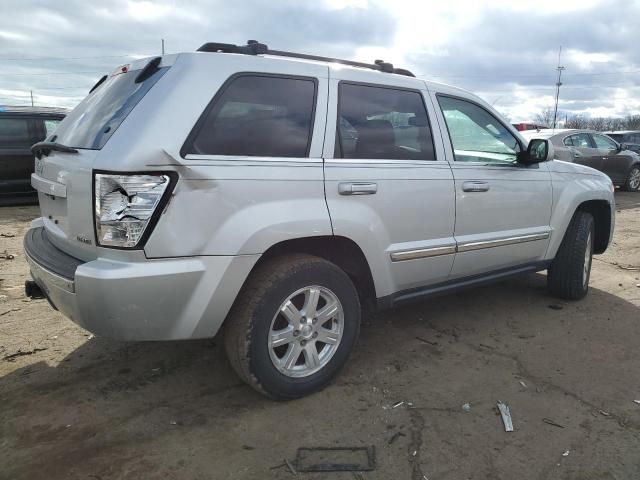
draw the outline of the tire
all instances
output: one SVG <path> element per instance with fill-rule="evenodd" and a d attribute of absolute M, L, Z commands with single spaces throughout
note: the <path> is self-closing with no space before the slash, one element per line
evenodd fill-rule
<path fill-rule="evenodd" d="M 579 300 L 587 294 L 593 253 L 594 237 L 594 220 L 592 215 L 583 211 L 577 211 L 571 221 L 555 258 L 548 270 L 547 280 L 550 293 L 557 297 L 568 300 Z"/>
<path fill-rule="evenodd" d="M 630 170 L 626 180 L 622 188 L 626 191 L 636 191 L 640 190 L 640 165 L 634 165 Z"/>
<path fill-rule="evenodd" d="M 359 334 L 361 310 L 357 291 L 347 274 L 334 264 L 320 258 L 308 255 L 296 254 L 274 258 L 260 265 L 254 270 L 240 292 L 226 320 L 225 347 L 230 363 L 241 378 L 258 392 L 279 400 L 293 399 L 313 393 L 323 388 L 335 377 L 346 362 Z M 314 298 L 318 298 L 317 305 L 316 315 L 310 315 Z M 275 341 L 283 345 L 271 344 L 276 335 L 280 335 Z"/>

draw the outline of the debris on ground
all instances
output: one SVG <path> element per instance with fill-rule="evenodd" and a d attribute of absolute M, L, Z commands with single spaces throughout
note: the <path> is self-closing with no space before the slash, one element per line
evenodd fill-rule
<path fill-rule="evenodd" d="M 633 400 L 633 402 L 639 405 L 640 405 L 640 400 L 635 399 L 637 400 Z"/>
<path fill-rule="evenodd" d="M 34 348 L 33 350 L 27 351 L 18 350 L 18 352 L 3 357 L 3 360 L 8 361 L 13 361 L 17 357 L 30 355 L 34 354 L 38 352 L 47 350 L 47 348 Z"/>
<path fill-rule="evenodd" d="M 405 436 L 407 435 L 402 432 L 397 432 L 387 441 L 388 445 L 390 445 L 394 443 L 398 438 L 403 437 L 407 437 Z"/>
<path fill-rule="evenodd" d="M 524 388 L 527 388 L 527 386 L 525 382 L 521 380 L 519 381 L 520 385 Z"/>
<path fill-rule="evenodd" d="M 14 238 L 16 236 L 15 234 L 1 233 L 0 232 L 0 237 L 9 238 Z"/>
<path fill-rule="evenodd" d="M 607 412 L 603 410 L 599 410 L 599 413 L 604 416 L 610 416 L 610 413 Z"/>
<path fill-rule="evenodd" d="M 553 310 L 562 310 L 563 308 L 563 306 L 562 305 L 552 304 L 547 307 Z"/>
<path fill-rule="evenodd" d="M 640 267 L 634 266 L 623 266 L 618 264 L 617 266 L 622 269 L 624 270 L 633 271 L 640 271 Z"/>
<path fill-rule="evenodd" d="M 5 250 L 1 253 L 0 254 L 0 258 L 2 258 L 8 260 L 12 260 L 15 258 L 13 254 L 8 253 L 7 250 Z"/>
<path fill-rule="evenodd" d="M 438 342 L 433 342 L 418 336 L 415 337 L 415 338 L 420 341 L 427 344 L 434 346 L 438 346 L 439 345 Z"/>
<path fill-rule="evenodd" d="M 289 470 L 293 475 L 297 475 L 297 471 L 288 459 L 284 459 L 284 461 Z"/>
<path fill-rule="evenodd" d="M 376 466 L 375 451 L 375 446 L 372 445 L 367 447 L 304 447 L 298 448 L 295 463 L 295 469 L 290 466 L 294 473 L 301 472 L 341 472 L 370 471 L 374 470 Z M 289 465 L 288 459 L 284 461 Z"/>
<path fill-rule="evenodd" d="M 18 308 L 12 308 L 14 309 L 10 309 L 4 312 L 0 313 L 0 316 L 3 316 L 8 314 L 12 312 L 20 311 L 22 309 Z"/>
<path fill-rule="evenodd" d="M 174 420 L 172 420 L 168 423 L 171 425 L 177 425 L 177 422 Z"/>
<path fill-rule="evenodd" d="M 502 418 L 503 424 L 504 424 L 505 432 L 514 432 L 510 411 L 508 406 L 500 401 L 498 401 L 496 405 L 499 412 Z"/>
<path fill-rule="evenodd" d="M 568 449 L 567 451 L 563 452 L 562 456 L 566 457 L 569 456 L 570 452 Z"/>
<path fill-rule="evenodd" d="M 565 428 L 564 426 L 552 420 L 547 418 L 543 418 L 542 420 L 543 422 L 556 427 L 561 428 Z"/>
<path fill-rule="evenodd" d="M 470 412 L 471 411 L 471 407 L 470 403 L 466 403 L 462 405 L 462 409 L 466 412 Z"/>
<path fill-rule="evenodd" d="M 404 401 L 400 401 L 396 403 L 391 407 L 394 409 L 401 406 L 405 403 Z"/>

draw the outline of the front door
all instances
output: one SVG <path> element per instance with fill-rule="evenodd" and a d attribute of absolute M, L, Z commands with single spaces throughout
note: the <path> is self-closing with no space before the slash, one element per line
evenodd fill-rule
<path fill-rule="evenodd" d="M 592 134 L 593 141 L 602 159 L 601 170 L 610 177 L 615 184 L 620 184 L 625 182 L 628 172 L 629 159 L 626 155 L 622 155 L 620 150 L 615 142 L 604 135 L 596 134 Z"/>
<path fill-rule="evenodd" d="M 373 274 L 377 296 L 381 297 L 448 280 L 456 249 L 453 235 L 455 208 L 452 172 L 444 157 L 443 149 L 439 131 L 433 116 L 433 106 L 427 106 L 427 88 L 411 78 L 384 79 L 398 84 L 371 85 L 371 76 L 358 71 L 331 68 L 330 98 L 325 147 L 325 170 L 326 196 L 334 234 L 352 239 L 361 247 Z"/>
<path fill-rule="evenodd" d="M 551 232 L 550 225 L 552 198 L 550 174 L 545 163 L 526 166 L 517 162 L 517 153 L 523 149 L 519 139 L 487 108 L 468 100 L 444 94 L 436 94 L 434 100 L 439 106 L 450 137 L 447 147 L 455 181 L 456 207 L 455 237 L 458 250 L 452 272 L 452 278 L 470 276 L 501 270 L 533 266 L 544 258 Z"/>

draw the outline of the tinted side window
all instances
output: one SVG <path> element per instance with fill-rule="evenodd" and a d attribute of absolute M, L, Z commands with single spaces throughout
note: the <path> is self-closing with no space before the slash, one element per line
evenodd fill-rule
<path fill-rule="evenodd" d="M 17 118 L 0 118 L 0 146 L 29 146 L 32 142 L 29 134 L 28 121 L 27 119 Z"/>
<path fill-rule="evenodd" d="M 475 104 L 461 99 L 443 96 L 437 96 L 447 125 L 453 148 L 456 161 L 470 161 L 494 163 L 514 163 L 517 159 L 517 153 L 521 151 L 520 144 L 514 135 L 496 118 L 486 110 Z"/>
<path fill-rule="evenodd" d="M 314 113 L 316 82 L 310 79 L 289 78 L 254 75 L 243 75 L 232 80 L 222 93 L 206 116 L 192 146 L 186 153 L 246 156 L 294 157 L 307 157 L 310 144 Z"/>
<path fill-rule="evenodd" d="M 435 160 L 435 156 L 431 130 L 422 96 L 419 92 L 406 90 L 341 83 L 339 89 L 338 135 L 336 149 L 337 156 L 344 158 L 381 159 L 410 159 Z"/>

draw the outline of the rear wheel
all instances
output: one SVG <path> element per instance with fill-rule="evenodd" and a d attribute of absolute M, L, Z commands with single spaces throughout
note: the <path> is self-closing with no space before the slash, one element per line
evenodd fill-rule
<path fill-rule="evenodd" d="M 627 191 L 636 191 L 640 190 L 640 166 L 637 165 L 632 167 L 627 177 L 627 179 L 623 187 Z"/>
<path fill-rule="evenodd" d="M 582 211 L 577 211 L 570 223 L 556 256 L 548 270 L 547 278 L 549 291 L 555 296 L 569 300 L 577 300 L 582 298 L 587 294 L 592 262 L 594 239 L 594 222 L 592 214 Z"/>
<path fill-rule="evenodd" d="M 265 262 L 254 271 L 241 291 L 227 320 L 225 339 L 227 354 L 232 365 L 241 378 L 259 392 L 278 399 L 292 399 L 312 393 L 326 386 L 346 362 L 359 333 L 360 307 L 357 292 L 349 277 L 337 266 L 323 259 L 307 255 L 290 255 Z"/>

